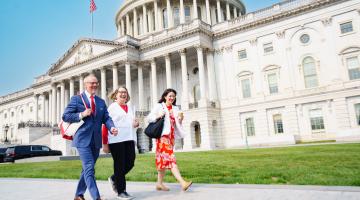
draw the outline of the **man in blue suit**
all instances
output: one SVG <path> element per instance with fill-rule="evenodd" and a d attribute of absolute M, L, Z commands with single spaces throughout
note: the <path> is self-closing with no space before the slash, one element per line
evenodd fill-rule
<path fill-rule="evenodd" d="M 80 127 L 73 138 L 72 146 L 77 148 L 82 164 L 82 170 L 79 182 L 77 188 L 74 200 L 84 200 L 84 193 L 88 187 L 91 197 L 95 200 L 101 200 L 101 198 L 95 180 L 95 164 L 102 146 L 101 125 L 102 127 L 103 122 L 113 135 L 117 135 L 118 132 L 111 118 L 108 113 L 106 105 L 104 100 L 96 96 L 95 95 L 98 85 L 98 80 L 92 73 L 84 79 L 85 91 L 79 95 L 76 95 L 72 97 L 64 112 L 62 119 L 66 122 L 78 122 L 83 119 L 84 124 Z M 86 105 L 83 104 L 83 99 Z"/>

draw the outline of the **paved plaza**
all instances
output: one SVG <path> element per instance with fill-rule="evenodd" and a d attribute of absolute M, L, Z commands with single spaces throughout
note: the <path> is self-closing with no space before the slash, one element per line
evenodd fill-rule
<path fill-rule="evenodd" d="M 129 182 L 127 191 L 139 200 L 141 199 L 152 200 L 214 200 L 360 200 L 360 187 L 339 187 L 317 186 L 293 186 L 271 185 L 239 185 L 209 184 L 195 184 L 186 192 L 181 192 L 179 184 L 168 184 L 171 190 L 168 192 L 155 191 L 155 183 Z M 32 200 L 72 200 L 77 182 L 76 180 L 35 179 L 28 179 L 0 178 L 0 192 L 2 200 L 13 200 L 17 199 Z M 102 197 L 108 200 L 116 200 L 115 195 L 111 190 L 107 181 L 97 181 Z M 88 200 L 92 199 L 87 192 L 84 197 Z"/>

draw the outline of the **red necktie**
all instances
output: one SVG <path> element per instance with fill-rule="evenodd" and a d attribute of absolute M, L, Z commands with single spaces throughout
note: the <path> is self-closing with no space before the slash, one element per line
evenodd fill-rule
<path fill-rule="evenodd" d="M 94 96 L 92 95 L 90 96 L 91 100 L 91 106 L 92 114 L 95 115 L 96 108 L 95 105 Z"/>

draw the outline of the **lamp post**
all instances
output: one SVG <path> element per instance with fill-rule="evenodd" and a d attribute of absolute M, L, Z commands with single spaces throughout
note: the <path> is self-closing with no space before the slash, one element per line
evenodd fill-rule
<path fill-rule="evenodd" d="M 3 142 L 8 143 L 7 135 L 8 129 L 9 131 L 9 126 L 7 125 L 6 124 L 4 128 L 5 132 L 5 141 Z"/>

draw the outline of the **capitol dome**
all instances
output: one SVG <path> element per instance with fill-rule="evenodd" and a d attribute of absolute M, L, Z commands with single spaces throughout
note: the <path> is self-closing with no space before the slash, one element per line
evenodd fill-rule
<path fill-rule="evenodd" d="M 154 32 L 160 31 L 178 26 L 182 24 L 186 24 L 196 19 L 198 19 L 207 24 L 213 25 L 236 18 L 246 13 L 246 8 L 241 0 L 125 0 L 124 4 L 121 6 L 116 15 L 115 20 L 118 32 L 118 36 L 129 35 L 138 38 Z"/>

